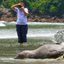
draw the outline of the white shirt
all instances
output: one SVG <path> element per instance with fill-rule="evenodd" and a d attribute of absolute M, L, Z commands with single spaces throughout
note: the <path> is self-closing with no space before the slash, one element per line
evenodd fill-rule
<path fill-rule="evenodd" d="M 24 15 L 24 14 L 19 8 L 15 7 L 15 10 L 17 14 L 17 18 L 16 23 L 18 25 L 26 25 L 27 23 L 27 16 Z M 25 12 L 28 13 L 28 9 L 26 8 L 24 8 Z"/>

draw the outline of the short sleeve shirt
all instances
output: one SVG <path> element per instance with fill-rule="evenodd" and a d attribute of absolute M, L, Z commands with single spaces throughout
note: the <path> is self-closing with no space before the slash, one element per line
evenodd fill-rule
<path fill-rule="evenodd" d="M 15 7 L 15 12 L 17 13 L 17 17 L 16 24 L 19 25 L 26 25 L 27 23 L 27 16 L 24 15 L 24 14 L 19 8 Z M 26 8 L 24 8 L 25 12 L 28 13 L 28 9 Z"/>

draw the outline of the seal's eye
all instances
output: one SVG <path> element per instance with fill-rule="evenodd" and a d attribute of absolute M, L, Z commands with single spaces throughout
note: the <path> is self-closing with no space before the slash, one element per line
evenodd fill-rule
<path fill-rule="evenodd" d="M 20 59 L 24 59 L 25 58 L 24 54 L 20 54 L 22 55 L 18 55 L 19 60 Z"/>

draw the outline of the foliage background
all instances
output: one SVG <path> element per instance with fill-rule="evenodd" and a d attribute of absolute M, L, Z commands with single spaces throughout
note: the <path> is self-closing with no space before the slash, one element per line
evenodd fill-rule
<path fill-rule="evenodd" d="M 0 6 L 4 5 L 2 6 L 5 8 L 9 8 L 14 4 L 20 2 L 24 2 L 26 7 L 29 9 L 30 14 L 35 15 L 42 16 L 46 16 L 44 15 L 49 16 L 54 17 L 54 16 L 62 18 L 64 18 L 64 0 L 0 0 Z"/>

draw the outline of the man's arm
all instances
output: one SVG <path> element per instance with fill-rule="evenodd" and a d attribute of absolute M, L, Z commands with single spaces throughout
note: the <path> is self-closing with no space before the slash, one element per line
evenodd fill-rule
<path fill-rule="evenodd" d="M 24 3 L 18 3 L 18 5 L 22 6 L 19 8 L 24 14 L 26 17 L 29 13 L 28 14 L 28 10 L 29 9 L 25 10 L 24 5 Z"/>
<path fill-rule="evenodd" d="M 19 6 L 17 5 L 19 4 L 15 4 L 10 7 L 14 10 L 15 10 L 15 7 Z"/>
<path fill-rule="evenodd" d="M 27 11 L 23 8 L 25 7 L 21 7 L 20 10 L 22 10 L 25 16 L 28 16 L 29 13 L 27 9 Z"/>
<path fill-rule="evenodd" d="M 20 3 L 16 4 L 15 4 L 10 7 L 14 10 L 15 10 L 15 6 L 16 8 L 19 4 L 21 7 L 19 8 L 22 12 L 23 10 L 24 15 L 26 16 L 30 13 L 26 12 L 25 8 L 24 10 L 24 5 L 23 5 Z"/>

